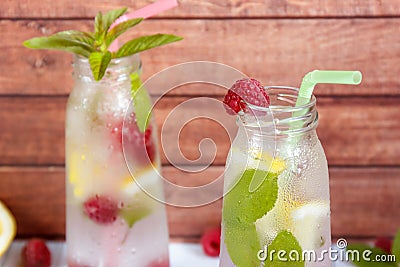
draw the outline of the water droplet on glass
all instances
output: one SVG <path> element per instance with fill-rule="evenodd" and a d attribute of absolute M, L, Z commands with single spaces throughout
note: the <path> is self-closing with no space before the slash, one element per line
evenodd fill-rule
<path fill-rule="evenodd" d="M 136 253 L 136 249 L 134 248 L 132 248 L 131 251 L 132 254 L 135 254 Z"/>

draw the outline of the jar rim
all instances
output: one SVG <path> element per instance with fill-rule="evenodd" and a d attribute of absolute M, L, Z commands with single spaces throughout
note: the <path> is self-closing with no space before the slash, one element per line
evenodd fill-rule
<path fill-rule="evenodd" d="M 249 129 L 256 128 L 260 129 L 261 128 L 264 133 L 269 133 L 276 136 L 281 135 L 285 135 L 302 134 L 311 130 L 315 129 L 318 123 L 318 114 L 316 108 L 316 97 L 313 95 L 308 103 L 300 106 L 294 106 L 297 100 L 299 89 L 295 87 L 283 86 L 264 86 L 267 93 L 271 98 L 271 102 L 276 102 L 278 103 L 273 103 L 268 107 L 262 107 L 247 103 L 246 104 L 251 111 L 250 113 L 240 112 L 239 117 L 242 124 Z M 254 121 L 254 117 L 258 117 L 255 120 L 256 124 L 247 123 L 249 118 Z M 264 114 L 264 117 L 258 114 Z M 281 102 L 284 104 L 276 104 Z"/>
<path fill-rule="evenodd" d="M 251 104 L 252 103 L 245 102 L 248 107 L 253 110 L 262 111 L 266 111 L 270 110 L 275 111 L 290 112 L 294 112 L 303 110 L 308 109 L 316 105 L 316 98 L 313 94 L 310 100 L 307 104 L 301 105 L 296 107 L 296 106 L 271 105 L 268 107 L 264 107 Z M 265 90 L 270 91 L 272 90 L 270 89 L 285 89 L 295 91 L 298 96 L 299 88 L 287 86 L 264 86 Z M 282 94 L 282 93 L 277 95 L 284 97 L 291 97 L 294 95 L 286 94 Z"/>

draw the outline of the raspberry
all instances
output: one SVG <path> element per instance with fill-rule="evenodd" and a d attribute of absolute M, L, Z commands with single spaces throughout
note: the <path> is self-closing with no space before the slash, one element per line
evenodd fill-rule
<path fill-rule="evenodd" d="M 220 227 L 218 228 L 209 230 L 204 233 L 201 239 L 201 243 L 204 251 L 206 255 L 214 257 L 218 256 L 220 252 L 220 243 L 221 229 Z"/>
<path fill-rule="evenodd" d="M 154 162 L 156 153 L 155 147 L 152 136 L 152 127 L 150 126 L 146 129 L 145 134 L 145 139 L 144 137 L 145 143 L 146 151 L 149 158 L 151 162 Z"/>
<path fill-rule="evenodd" d="M 392 240 L 388 239 L 390 238 L 382 237 L 378 237 L 375 241 L 374 243 L 375 247 L 382 249 L 384 251 L 389 254 L 391 253 L 392 244 Z"/>
<path fill-rule="evenodd" d="M 118 210 L 118 206 L 116 202 L 114 202 L 111 198 L 97 195 L 93 197 L 84 202 L 84 211 L 89 218 L 99 224 L 109 224 L 115 221 L 117 217 Z"/>
<path fill-rule="evenodd" d="M 26 267 L 50 267 L 51 263 L 51 255 L 49 250 L 45 242 L 41 239 L 30 239 L 25 246 L 22 251 L 22 258 L 23 266 Z"/>
<path fill-rule="evenodd" d="M 236 114 L 241 110 L 246 111 L 246 102 L 256 106 L 264 107 L 268 107 L 270 103 L 269 97 L 260 82 L 254 79 L 242 79 L 237 81 L 236 81 L 234 85 L 230 88 L 224 98 L 223 102 L 225 106 L 227 113 L 232 115 Z"/>
<path fill-rule="evenodd" d="M 142 156 L 138 160 L 146 164 L 149 161 L 143 157 L 147 157 L 152 162 L 154 162 L 156 157 L 156 150 L 155 145 L 153 141 L 152 131 L 152 127 L 150 124 L 144 133 L 141 133 L 134 118 L 129 118 L 131 119 L 126 120 L 123 128 L 123 122 L 119 122 L 115 127 L 112 127 L 112 133 L 118 141 L 118 145 L 122 148 L 122 127 L 123 129 L 124 133 L 124 143 L 126 144 L 125 148 L 129 148 L 132 153 L 139 154 L 138 152 L 143 151 L 142 149 L 146 149 L 147 155 L 140 153 Z"/>

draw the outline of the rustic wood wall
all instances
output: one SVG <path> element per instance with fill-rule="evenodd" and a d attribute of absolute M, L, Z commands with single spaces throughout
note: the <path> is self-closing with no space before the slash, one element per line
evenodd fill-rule
<path fill-rule="evenodd" d="M 134 34 L 148 34 L 158 32 L 168 32 L 186 37 L 182 42 L 143 53 L 144 76 L 147 77 L 168 66 L 192 60 L 209 60 L 225 63 L 269 84 L 281 84 L 297 86 L 305 73 L 313 69 L 357 69 L 363 72 L 364 80 L 361 86 L 326 86 L 317 91 L 320 120 L 318 131 L 330 164 L 333 235 L 337 237 L 367 238 L 379 235 L 393 235 L 400 223 L 400 78 L 400 1 L 388 0 L 312 0 L 308 1 L 288 0 L 212 0 L 208 1 L 180 0 L 180 6 L 142 24 Z M 64 119 L 66 98 L 72 86 L 71 71 L 71 56 L 60 52 L 32 51 L 24 48 L 20 43 L 29 38 L 71 28 L 89 29 L 92 17 L 100 10 L 104 11 L 123 6 L 136 9 L 153 1 L 147 0 L 88 0 L 84 1 L 66 0 L 3 0 L 0 12 L 0 163 L 0 198 L 10 207 L 17 218 L 19 236 L 64 237 Z M 168 213 L 171 235 L 176 238 L 191 240 L 198 238 L 205 228 L 218 225 L 220 218 L 221 201 L 199 208 L 188 209 L 168 207 Z M 201 121 L 201 129 L 194 124 L 186 130 L 185 138 L 212 135 L 219 147 L 214 165 L 206 171 L 215 176 L 222 171 L 229 142 L 213 133 L 213 123 Z M 176 90 L 157 107 L 158 125 L 172 107 L 191 96 L 197 96 L 200 92 Z M 171 167 L 164 158 L 164 172 L 172 179 L 179 181 L 192 177 Z M 198 155 L 197 147 L 182 141 L 183 150 L 190 158 Z M 204 91 L 210 96 L 221 97 L 217 90 Z M 191 180 L 199 182 L 202 176 L 194 176 Z"/>

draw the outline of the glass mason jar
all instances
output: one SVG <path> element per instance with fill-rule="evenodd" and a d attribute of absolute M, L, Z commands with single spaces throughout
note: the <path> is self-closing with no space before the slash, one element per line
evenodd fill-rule
<path fill-rule="evenodd" d="M 331 261 L 324 250 L 328 251 L 331 244 L 329 181 L 326 157 L 316 132 L 318 120 L 315 97 L 306 105 L 295 108 L 298 90 L 290 87 L 267 87 L 266 89 L 271 98 L 271 105 L 268 109 L 249 105 L 249 112 L 239 114 L 237 122 L 239 129 L 236 137 L 232 143 L 225 170 L 222 228 L 221 255 L 220 267 L 299 266 L 331 266 Z"/>
<path fill-rule="evenodd" d="M 112 60 L 103 80 L 96 82 L 93 78 L 87 59 L 77 56 L 74 60 L 74 87 L 67 102 L 66 121 L 66 231 L 68 267 L 145 267 L 169 267 L 168 248 L 168 233 L 165 206 L 142 191 L 136 182 L 143 184 L 155 192 L 158 196 L 162 195 L 162 184 L 158 174 L 160 170 L 160 159 L 158 153 L 157 132 L 152 119 L 144 133 L 140 132 L 136 122 L 134 110 L 126 114 L 132 98 L 130 76 L 132 72 L 139 80 L 141 69 L 141 63 L 138 55 Z M 126 161 L 128 158 L 130 164 L 128 169 Z"/>

